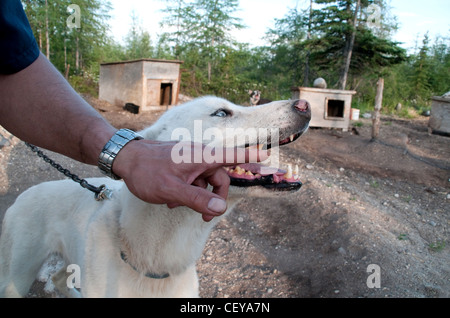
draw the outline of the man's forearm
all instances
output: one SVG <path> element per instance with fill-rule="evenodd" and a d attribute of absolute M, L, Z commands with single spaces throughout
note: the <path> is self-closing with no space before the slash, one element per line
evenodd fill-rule
<path fill-rule="evenodd" d="M 96 164 L 104 146 L 118 130 L 112 126 L 71 88 L 67 82 L 41 53 L 39 58 L 27 68 L 12 75 L 0 75 L 0 124 L 12 133 L 23 140 L 89 164 Z M 184 163 L 176 164 L 171 159 L 174 142 L 159 142 L 147 140 L 132 140 L 116 156 L 112 165 L 112 172 L 122 178 L 130 191 L 141 200 L 155 204 L 167 204 L 170 208 L 185 205 L 202 214 L 204 220 L 208 222 L 226 211 L 227 205 L 224 200 L 227 196 L 230 180 L 220 162 L 197 164 Z M 192 153 L 197 153 L 195 149 L 203 149 L 204 145 L 191 143 Z M 260 160 L 268 159 L 266 155 L 258 153 Z M 253 151 L 247 150 L 246 159 L 250 158 L 254 149 Z M 235 159 L 234 164 L 248 162 Z M 212 192 L 205 187 L 209 184 L 213 187 Z"/>
<path fill-rule="evenodd" d="M 65 155 L 79 161 L 90 164 L 96 164 L 99 155 L 103 147 L 116 131 L 108 122 L 78 95 L 61 75 L 53 66 L 49 67 L 50 62 L 41 54 L 37 60 L 27 68 L 18 73 L 11 75 L 0 75 L 0 124 L 19 138 L 26 141 L 42 147 Z"/>

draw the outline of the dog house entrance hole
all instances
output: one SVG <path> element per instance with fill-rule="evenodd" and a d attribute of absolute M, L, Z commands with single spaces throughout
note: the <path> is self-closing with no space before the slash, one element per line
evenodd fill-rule
<path fill-rule="evenodd" d="M 172 83 L 162 83 L 161 86 L 160 100 L 160 104 L 161 106 L 165 106 L 172 105 L 172 91 L 173 87 Z"/>
<path fill-rule="evenodd" d="M 325 117 L 326 119 L 330 118 L 335 119 L 344 119 L 345 100 L 326 99 L 326 108 Z"/>

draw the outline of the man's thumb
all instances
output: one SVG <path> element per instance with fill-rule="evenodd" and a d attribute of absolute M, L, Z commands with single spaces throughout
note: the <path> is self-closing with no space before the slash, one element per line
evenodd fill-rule
<path fill-rule="evenodd" d="M 196 211 L 204 215 L 204 219 L 206 222 L 205 216 L 209 216 L 208 221 L 212 220 L 212 218 L 222 215 L 227 210 L 227 204 L 225 200 L 219 196 L 207 190 L 200 187 L 190 185 L 185 187 L 178 193 L 178 201 L 183 205 L 187 206 Z"/>

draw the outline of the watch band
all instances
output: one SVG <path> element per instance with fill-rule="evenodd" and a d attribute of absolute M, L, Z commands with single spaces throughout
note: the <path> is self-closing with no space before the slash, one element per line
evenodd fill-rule
<path fill-rule="evenodd" d="M 129 143 L 130 141 L 144 139 L 142 136 L 129 129 L 120 129 L 106 144 L 103 149 L 99 157 L 98 166 L 102 173 L 115 180 L 120 180 L 121 178 L 112 172 L 112 168 L 115 158 L 125 145 Z"/>

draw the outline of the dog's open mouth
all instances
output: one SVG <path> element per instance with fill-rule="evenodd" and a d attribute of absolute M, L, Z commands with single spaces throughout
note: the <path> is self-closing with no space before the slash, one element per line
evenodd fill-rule
<path fill-rule="evenodd" d="M 267 167 L 257 163 L 248 163 L 246 164 L 242 164 L 232 167 L 225 167 L 225 169 L 230 178 L 230 185 L 238 187 L 244 187 L 261 186 L 265 188 L 277 191 L 295 191 L 300 189 L 302 185 L 299 179 L 299 171 L 298 166 L 292 167 L 290 164 L 286 170 Z M 288 144 L 298 139 L 303 133 L 297 133 L 279 142 L 279 146 Z M 260 149 L 271 149 L 271 144 L 263 145 L 261 144 L 256 146 Z"/>

